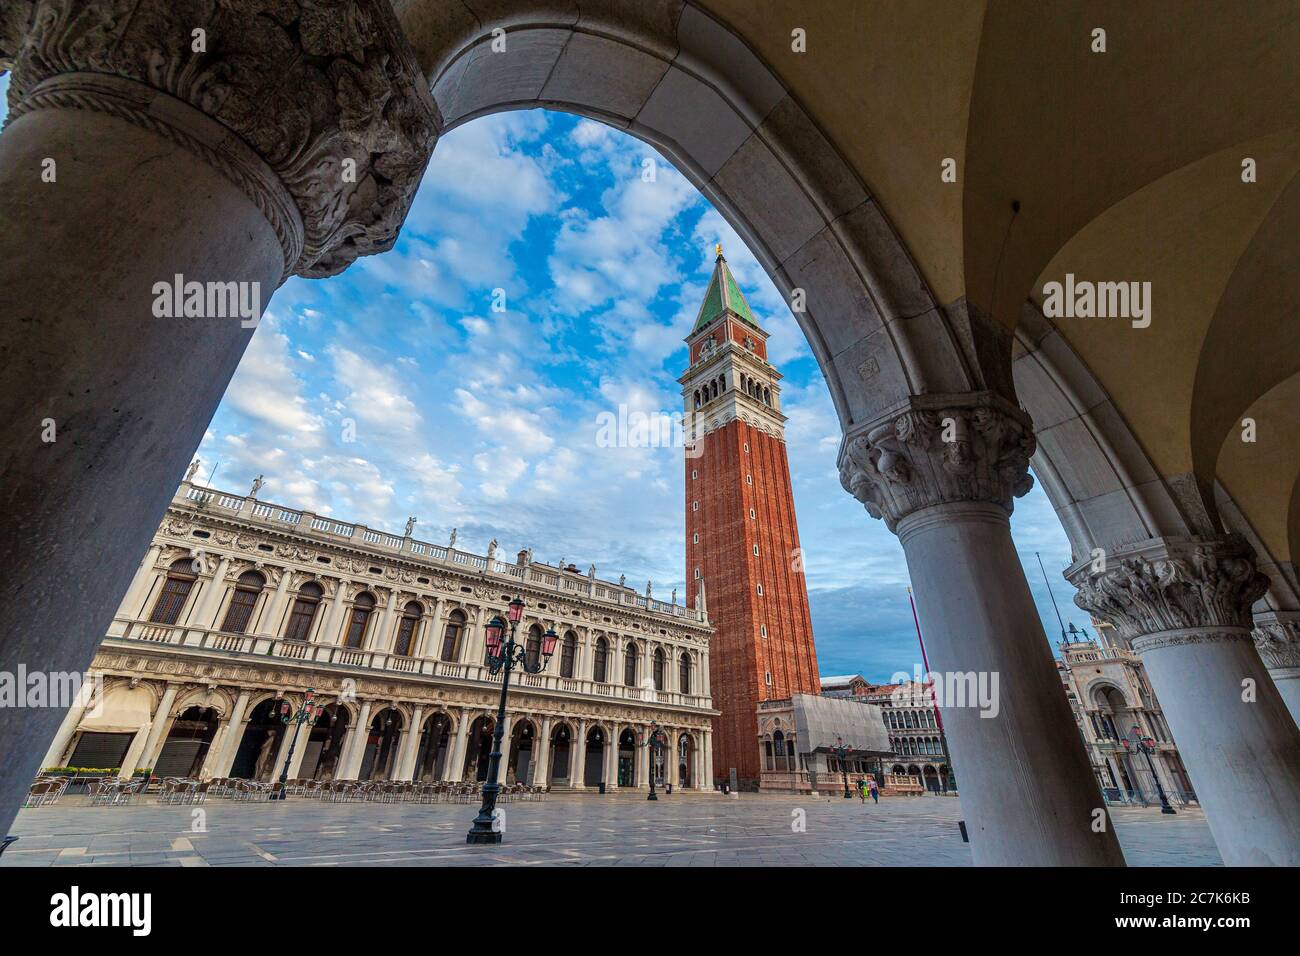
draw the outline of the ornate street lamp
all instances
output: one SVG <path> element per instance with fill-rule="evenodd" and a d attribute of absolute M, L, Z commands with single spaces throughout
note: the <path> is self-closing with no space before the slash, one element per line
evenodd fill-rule
<path fill-rule="evenodd" d="M 507 699 L 511 670 L 518 665 L 527 673 L 535 674 L 545 669 L 554 652 L 559 635 L 551 627 L 543 634 L 540 659 L 529 662 L 526 647 L 515 642 L 515 635 L 525 607 L 524 601 L 518 596 L 508 604 L 509 638 L 506 638 L 506 621 L 497 615 L 487 624 L 485 635 L 488 668 L 491 675 L 504 671 L 487 777 L 483 787 L 483 800 L 479 812 L 467 834 L 467 844 L 496 844 L 501 842 L 501 833 L 493 827 L 495 806 L 500 787 L 498 780 L 501 760 L 501 746 L 504 732 Z"/>
<path fill-rule="evenodd" d="M 841 759 L 844 782 L 844 798 L 851 799 L 847 769 L 847 757 L 852 752 L 851 748 L 844 745 L 842 737 L 837 736 L 837 745 L 828 749 L 835 754 Z"/>
<path fill-rule="evenodd" d="M 271 793 L 270 800 L 285 800 L 287 796 L 288 769 L 291 763 L 296 745 L 296 739 L 301 725 L 309 720 L 314 721 L 325 709 L 314 702 L 314 689 L 308 688 L 305 694 L 303 702 L 295 713 L 288 700 L 283 700 L 279 709 L 279 718 L 284 725 L 293 727 L 289 732 L 291 737 L 289 750 L 280 775 L 280 791 Z"/>
<path fill-rule="evenodd" d="M 1154 738 L 1142 736 L 1139 726 L 1133 725 L 1129 736 L 1120 739 L 1127 753 L 1132 753 L 1133 747 L 1141 752 L 1145 757 L 1161 802 L 1161 813 L 1173 815 L 1177 813 L 1169 802 L 1158 777 L 1151 756 L 1155 748 Z"/>
<path fill-rule="evenodd" d="M 655 786 L 655 769 L 656 761 L 662 763 L 664 750 L 667 745 L 667 739 L 666 735 L 656 722 L 652 720 L 651 729 L 647 737 L 646 746 L 650 748 L 650 787 L 647 799 L 651 801 L 658 801 Z"/>

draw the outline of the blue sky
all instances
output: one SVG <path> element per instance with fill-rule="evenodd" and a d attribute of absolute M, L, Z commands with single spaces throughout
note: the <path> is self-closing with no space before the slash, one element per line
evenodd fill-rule
<path fill-rule="evenodd" d="M 329 281 L 291 279 L 276 293 L 200 446 L 201 478 L 243 494 L 256 474 L 266 475 L 261 498 L 398 532 L 409 514 L 419 518 L 415 537 L 444 544 L 452 527 L 459 528 L 458 547 L 482 553 L 494 537 L 505 554 L 530 546 L 539 560 L 595 564 L 601 577 L 654 583 L 657 598 L 684 591 L 683 461 L 680 448 L 598 448 L 597 415 L 619 409 L 679 412 L 685 337 L 698 309 L 719 240 L 752 307 L 770 334 L 770 357 L 783 373 L 783 410 L 820 667 L 824 675 L 857 672 L 878 680 L 918 664 L 903 552 L 892 534 L 840 488 L 835 463 L 839 429 L 825 384 L 793 317 L 761 267 L 709 203 L 653 149 L 611 128 L 563 114 L 532 110 L 482 118 L 443 136 L 395 250 L 361 261 Z M 1058 572 L 1070 561 L 1067 539 L 1045 497 L 1037 488 L 1016 506 L 1012 529 L 1049 635 L 1060 633 L 1033 552 L 1041 551 L 1063 616 L 1087 627 Z"/>

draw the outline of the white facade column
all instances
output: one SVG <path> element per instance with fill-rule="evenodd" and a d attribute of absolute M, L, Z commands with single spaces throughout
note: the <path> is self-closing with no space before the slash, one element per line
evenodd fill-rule
<path fill-rule="evenodd" d="M 321 628 L 317 642 L 321 644 L 337 645 L 343 642 L 342 623 L 346 615 L 346 594 L 349 583 L 345 580 L 341 579 L 336 581 L 334 594 L 331 600 Z"/>
<path fill-rule="evenodd" d="M 210 581 L 206 582 L 201 598 L 201 604 L 192 617 L 194 627 L 210 630 L 217 628 L 217 620 L 227 588 L 225 577 L 229 570 L 230 558 L 222 554 Z"/>
<path fill-rule="evenodd" d="M 580 718 L 577 722 L 577 733 L 571 748 L 569 770 L 569 785 L 571 789 L 583 789 L 585 785 L 585 769 L 588 726 L 585 718 Z"/>
<path fill-rule="evenodd" d="M 712 743 L 712 734 L 710 730 L 706 730 L 701 734 L 703 743 L 702 752 L 700 789 L 710 791 L 714 788 L 713 758 Z"/>
<path fill-rule="evenodd" d="M 279 579 L 260 621 L 257 631 L 258 636 L 269 638 L 276 638 L 281 636 L 280 621 L 283 616 L 287 601 L 288 590 L 292 575 L 291 569 L 283 568 L 280 572 Z"/>
<path fill-rule="evenodd" d="M 164 545 L 155 542 L 149 548 L 121 604 L 121 609 L 124 616 L 133 619 L 140 619 L 146 616 L 144 605 L 155 581 L 165 575 L 155 567 L 164 549 Z"/>
<path fill-rule="evenodd" d="M 648 744 L 649 727 L 643 726 L 636 729 L 640 737 L 637 748 L 634 762 L 636 778 L 634 784 L 637 789 L 649 789 L 650 776 L 653 772 L 653 762 L 651 758 L 651 748 Z"/>
<path fill-rule="evenodd" d="M 342 780 L 357 780 L 370 730 L 372 702 L 366 699 L 361 705 L 361 709 L 356 724 L 349 728 L 344 757 L 340 761 L 341 771 L 336 778 Z"/>
<path fill-rule="evenodd" d="M 292 737 L 296 738 L 292 748 L 292 756 L 288 758 L 289 762 L 287 776 L 289 780 L 297 779 L 300 775 L 314 721 L 307 721 L 299 725 L 290 725 L 295 728 L 293 734 L 285 734 L 286 739 Z M 274 769 L 272 781 L 278 781 L 280 772 L 284 766 L 283 759 L 279 766 Z"/>
<path fill-rule="evenodd" d="M 465 760 L 468 734 L 470 726 L 476 718 L 467 710 L 462 708 L 458 717 L 456 734 L 450 760 L 450 765 L 447 770 L 447 780 L 451 782 L 461 782 L 463 775 L 463 769 Z"/>
<path fill-rule="evenodd" d="M 1300 611 L 1270 611 L 1254 615 L 1254 626 L 1253 635 L 1257 649 L 1293 720 L 1300 725 Z"/>
<path fill-rule="evenodd" d="M 138 765 L 152 768 L 157 759 L 166 735 L 170 729 L 173 719 L 170 712 L 180 688 L 180 684 L 168 683 L 162 698 L 152 718 L 150 731 L 138 758 Z"/>
<path fill-rule="evenodd" d="M 617 772 L 618 762 L 618 724 L 614 721 L 610 726 L 610 730 L 606 732 L 607 744 L 604 754 L 604 780 L 607 791 L 618 790 L 618 776 Z"/>
<path fill-rule="evenodd" d="M 150 734 L 157 721 L 155 720 L 141 726 L 135 734 L 123 758 L 119 773 L 119 779 L 126 780 L 130 778 L 141 763 L 141 758 L 147 743 Z"/>
<path fill-rule="evenodd" d="M 1215 537 L 1148 540 L 1109 552 L 1103 569 L 1082 561 L 1066 572 L 1079 589 L 1075 603 L 1110 622 L 1141 658 L 1226 866 L 1300 866 L 1300 732 L 1252 639 L 1250 606 L 1266 592 L 1269 579 L 1255 570 L 1253 549 L 1237 535 Z"/>
<path fill-rule="evenodd" d="M 443 617 L 446 605 L 445 599 L 440 597 L 436 600 L 434 608 L 421 637 L 421 641 L 416 656 L 427 658 L 436 658 L 440 652 L 440 641 L 443 629 Z"/>
<path fill-rule="evenodd" d="M 480 607 L 472 610 L 466 609 L 466 633 L 462 638 L 463 648 L 461 662 L 476 666 L 482 666 L 485 658 L 485 648 L 484 619 L 487 613 L 485 608 Z"/>
<path fill-rule="evenodd" d="M 63 765 L 66 752 L 73 737 L 88 707 L 92 701 L 95 684 L 88 682 L 82 684 L 77 696 L 68 710 L 41 763 L 41 769 Z"/>
<path fill-rule="evenodd" d="M 533 786 L 545 786 L 549 785 L 550 743 L 552 720 L 551 716 L 542 716 L 540 738 L 537 744 L 535 758 L 530 769 L 530 781 Z"/>
<path fill-rule="evenodd" d="M 394 638 L 393 622 L 398 593 L 397 588 L 390 588 L 387 599 L 380 613 L 369 642 L 370 649 L 382 652 L 388 652 L 392 650 Z"/>
<path fill-rule="evenodd" d="M 251 692 L 246 690 L 240 692 L 219 741 L 214 741 L 215 758 L 210 756 L 209 761 L 204 767 L 201 775 L 205 777 L 223 777 L 228 776 L 245 730 L 245 718 Z"/>
<path fill-rule="evenodd" d="M 988 392 L 956 396 L 912 397 L 910 407 L 850 432 L 840 452 L 842 485 L 898 535 L 906 556 L 930 669 L 941 683 L 972 691 L 941 702 L 944 724 L 957 767 L 974 862 L 978 865 L 1123 865 L 1124 860 L 1112 826 L 1094 830 L 1095 814 L 1104 804 L 1054 665 L 1050 648 L 1009 531 L 1012 500 L 1032 487 L 1027 462 L 1035 447 L 1031 422 L 1021 410 Z"/>
<path fill-rule="evenodd" d="M 424 717 L 424 705 L 417 705 L 414 709 L 410 724 L 404 732 L 399 752 L 395 774 L 393 780 L 398 781 L 408 781 L 412 779 L 416 754 Z"/>

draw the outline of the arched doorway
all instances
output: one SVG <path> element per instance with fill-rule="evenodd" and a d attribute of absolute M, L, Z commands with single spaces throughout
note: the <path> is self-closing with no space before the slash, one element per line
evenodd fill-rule
<path fill-rule="evenodd" d="M 404 722 L 401 712 L 394 708 L 389 707 L 377 714 L 372 720 L 359 775 L 360 780 L 390 780 L 396 768 L 396 759 Z"/>
<path fill-rule="evenodd" d="M 250 715 L 234 761 L 231 768 L 230 776 L 236 778 L 269 781 L 275 769 L 273 765 L 285 728 L 278 715 L 279 698 L 268 698 L 257 705 Z"/>
<path fill-rule="evenodd" d="M 689 788 L 695 785 L 695 747 L 693 737 L 687 733 L 682 733 L 679 738 L 676 750 L 676 784 L 682 788 Z"/>
<path fill-rule="evenodd" d="M 604 779 L 604 753 L 605 747 L 608 743 L 605 732 L 599 726 L 588 731 L 584 756 L 585 758 L 582 777 L 584 786 L 597 787 Z"/>
<path fill-rule="evenodd" d="M 153 774 L 158 777 L 195 777 L 199 774 L 211 743 L 216 732 L 220 717 L 213 707 L 202 708 L 195 706 L 185 710 L 173 723 L 153 769 Z"/>
<path fill-rule="evenodd" d="M 325 707 L 324 711 L 316 718 L 305 746 L 305 752 L 299 772 L 299 777 L 320 780 L 333 780 L 337 775 L 339 761 L 351 718 L 347 709 L 336 702 Z"/>
<path fill-rule="evenodd" d="M 520 718 L 515 724 L 511 733 L 507 764 L 500 783 L 529 783 L 529 772 L 532 761 L 534 740 L 536 732 L 534 724 L 526 718 Z"/>
<path fill-rule="evenodd" d="M 572 731 L 567 724 L 562 723 L 552 730 L 551 745 L 551 757 L 547 783 L 556 783 L 567 780 L 572 785 L 570 778 L 571 764 L 575 762 L 572 758 Z"/>
<path fill-rule="evenodd" d="M 624 730 L 619 737 L 617 759 L 617 783 L 619 787 L 633 787 L 637 785 L 637 742 L 635 733 L 629 728 Z"/>
<path fill-rule="evenodd" d="M 936 769 L 933 765 L 925 765 L 923 773 L 924 785 L 928 791 L 936 793 L 941 791 L 939 775 Z"/>
<path fill-rule="evenodd" d="M 467 738 L 465 762 L 462 779 L 482 782 L 486 781 L 492 746 L 492 738 L 495 722 L 492 717 L 485 715 L 475 720 L 471 727 Z"/>
<path fill-rule="evenodd" d="M 448 714 L 440 712 L 432 715 L 424 722 L 413 779 L 418 782 L 441 781 L 445 779 L 449 760 L 452 729 L 452 723 Z"/>

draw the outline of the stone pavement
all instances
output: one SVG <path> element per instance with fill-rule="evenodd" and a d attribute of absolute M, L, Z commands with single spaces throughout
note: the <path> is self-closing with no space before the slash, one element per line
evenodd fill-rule
<path fill-rule="evenodd" d="M 756 795 L 673 794 L 651 804 L 642 794 L 552 795 L 542 802 L 505 803 L 506 840 L 498 847 L 467 847 L 463 840 L 478 805 L 337 803 L 292 799 L 284 803 L 246 804 L 217 799 L 197 807 L 144 804 L 115 807 L 84 807 L 84 798 L 64 797 L 57 806 L 21 810 L 12 832 L 21 839 L 0 858 L 0 866 L 275 866 L 418 865 L 817 866 L 969 865 L 970 855 L 958 832 L 959 800 L 935 797 L 884 799 L 878 806 L 840 798 Z M 1113 808 L 1111 814 L 1130 865 L 1221 865 L 1201 811 L 1188 808 L 1169 818 L 1155 809 Z"/>

